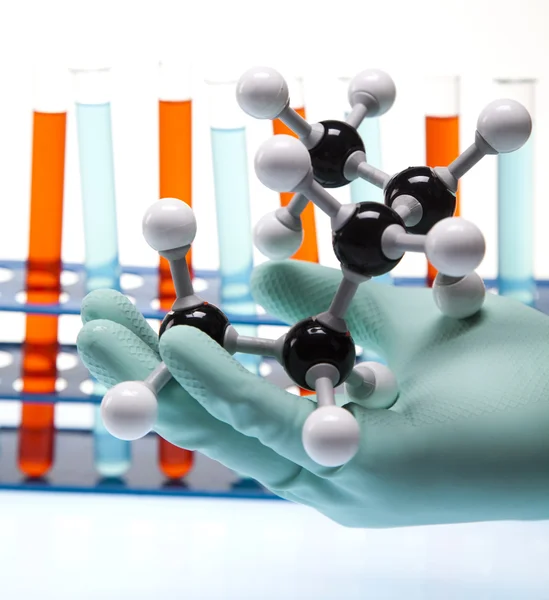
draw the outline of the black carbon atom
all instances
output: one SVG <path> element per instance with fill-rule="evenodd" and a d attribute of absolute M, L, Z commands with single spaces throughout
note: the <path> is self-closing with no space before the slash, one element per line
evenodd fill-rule
<path fill-rule="evenodd" d="M 288 374 L 299 387 L 313 391 L 306 381 L 306 375 L 310 368 L 318 364 L 325 363 L 330 364 L 338 369 L 340 378 L 336 386 L 344 382 L 351 372 L 355 364 L 356 357 L 355 344 L 349 332 L 342 333 L 329 328 L 317 321 L 315 317 L 310 317 L 299 322 L 290 329 L 286 335 L 282 353 L 283 366 Z"/>
<path fill-rule="evenodd" d="M 229 321 L 223 312 L 214 305 L 205 302 L 201 305 L 186 309 L 178 309 L 170 311 L 165 317 L 161 325 L 159 335 L 160 337 L 169 329 L 175 326 L 184 325 L 194 327 L 202 331 L 223 347 L 225 332 L 229 324 Z"/>
<path fill-rule="evenodd" d="M 391 225 L 398 225 L 404 228 L 404 222 L 398 214 L 386 205 L 376 202 L 364 202 L 357 204 L 352 216 L 340 229 L 333 233 L 332 242 L 335 254 L 342 266 L 351 271 L 360 275 L 368 277 L 378 276 L 389 272 L 400 262 L 401 258 L 395 260 L 387 258 L 383 253 L 381 241 L 385 229 Z"/>
<path fill-rule="evenodd" d="M 365 151 L 364 145 L 361 138 L 356 129 L 344 122 L 333 120 L 327 120 L 319 123 L 324 127 L 324 133 L 319 143 L 309 151 L 311 159 L 314 179 L 325 188 L 338 188 L 351 182 L 344 177 L 343 171 L 345 164 L 349 156 L 357 151 Z"/>
<path fill-rule="evenodd" d="M 408 233 L 426 235 L 433 226 L 441 220 L 453 216 L 456 208 L 456 196 L 443 182 L 430 167 L 424 166 L 408 167 L 394 176 L 389 182 L 384 192 L 386 206 L 390 206 L 399 195 L 409 195 L 415 198 L 422 205 L 423 215 L 421 221 L 415 226 L 407 227 Z"/>

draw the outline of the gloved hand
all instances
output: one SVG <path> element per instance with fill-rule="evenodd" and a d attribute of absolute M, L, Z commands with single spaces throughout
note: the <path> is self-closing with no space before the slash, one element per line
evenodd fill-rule
<path fill-rule="evenodd" d="M 116 292 L 97 291 L 85 298 L 81 313 L 85 325 L 78 336 L 78 349 L 91 374 L 108 387 L 125 380 L 143 380 L 162 359 L 175 377 L 160 394 L 157 432 L 172 443 L 205 454 L 244 475 L 251 476 L 283 498 L 309 505 L 346 527 L 388 527 L 477 521 L 542 519 L 549 518 L 549 317 L 512 300 L 489 294 L 480 314 L 462 322 L 443 317 L 435 306 L 431 290 L 394 287 L 370 281 L 360 287 L 346 318 L 356 344 L 374 347 L 384 356 L 399 381 L 400 395 L 392 409 L 369 409 L 356 403 L 345 404 L 361 425 L 362 439 L 358 455 L 340 468 L 322 468 L 311 461 L 302 447 L 301 432 L 304 421 L 314 408 L 314 397 L 297 397 L 250 373 L 202 332 L 185 326 L 168 329 L 158 345 L 157 336 L 129 301 Z M 308 263 L 290 261 L 263 264 L 255 270 L 252 283 L 255 299 L 270 313 L 289 324 L 327 309 L 341 278 L 340 271 Z"/>

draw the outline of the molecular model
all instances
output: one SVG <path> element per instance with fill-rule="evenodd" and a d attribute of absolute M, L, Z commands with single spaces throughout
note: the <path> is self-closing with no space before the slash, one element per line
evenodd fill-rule
<path fill-rule="evenodd" d="M 333 467 L 347 463 L 356 454 L 360 441 L 360 427 L 350 411 L 335 404 L 335 388 L 343 384 L 348 397 L 368 408 L 391 408 L 398 398 L 398 385 L 392 372 L 379 362 L 356 363 L 356 348 L 343 318 L 360 284 L 394 269 L 407 251 L 423 252 L 438 272 L 433 288 L 435 301 L 442 313 L 452 318 L 466 318 L 481 309 L 485 295 L 484 283 L 475 271 L 485 255 L 484 236 L 474 224 L 454 216 L 458 180 L 485 155 L 516 151 L 528 140 L 532 127 L 530 115 L 521 104 L 512 100 L 498 100 L 488 105 L 479 116 L 474 143 L 446 168 L 412 167 L 390 176 L 366 163 L 365 148 L 356 129 L 364 118 L 381 116 L 391 108 L 396 96 L 395 84 L 387 74 L 378 70 L 363 71 L 352 80 L 349 87 L 350 114 L 345 122 L 332 120 L 311 125 L 290 107 L 288 87 L 282 76 L 272 68 L 258 67 L 246 71 L 237 84 L 237 102 L 246 113 L 260 119 L 281 119 L 298 137 L 277 134 L 262 144 L 255 158 L 255 171 L 262 184 L 277 192 L 296 192 L 288 205 L 262 217 L 253 232 L 256 246 L 270 259 L 290 258 L 302 243 L 301 214 L 310 200 L 331 218 L 334 251 L 341 265 L 343 279 L 330 305 L 324 313 L 301 320 L 276 340 L 238 335 L 221 310 L 195 295 L 185 257 L 196 234 L 196 222 L 191 207 L 177 199 L 165 198 L 151 205 L 143 218 L 143 233 L 147 243 L 169 261 L 177 298 L 161 325 L 160 336 L 171 327 L 182 324 L 199 328 L 232 354 L 238 352 L 275 358 L 299 387 L 317 392 L 317 407 L 303 424 L 302 443 L 310 458 L 322 466 Z M 136 440 L 151 431 L 157 419 L 157 395 L 172 377 L 163 362 L 142 382 L 125 382 L 113 387 L 102 400 L 101 413 L 107 430 L 117 438 Z M 383 189 L 385 201 L 342 205 L 324 189 L 340 187 L 359 177 Z"/>

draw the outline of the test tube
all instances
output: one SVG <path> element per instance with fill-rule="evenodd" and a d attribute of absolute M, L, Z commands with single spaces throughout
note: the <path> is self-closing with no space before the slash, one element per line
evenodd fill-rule
<path fill-rule="evenodd" d="M 160 88 L 159 93 L 159 174 L 160 198 L 170 197 L 180 199 L 192 206 L 192 95 L 190 66 L 186 64 L 160 62 L 159 69 Z M 169 310 L 175 298 L 175 294 L 168 260 L 160 258 L 160 271 L 159 298 L 162 309 Z M 192 276 L 192 250 L 187 253 L 187 262 Z"/>
<path fill-rule="evenodd" d="M 119 263 L 113 147 L 111 121 L 111 73 L 109 67 L 101 68 L 71 69 L 73 79 L 76 108 L 76 119 L 84 231 L 86 287 L 87 293 L 102 288 L 120 290 L 120 267 Z M 131 462 L 131 451 L 129 442 L 116 439 L 108 433 L 102 422 L 99 404 L 94 409 L 95 413 L 93 433 L 95 468 L 102 477 L 120 477 L 129 469 Z M 103 390 L 95 381 L 93 394 L 101 398 Z"/>
<path fill-rule="evenodd" d="M 533 305 L 536 298 L 536 290 L 534 274 L 534 253 L 533 248 L 534 222 L 534 139 L 533 133 L 524 146 L 514 152 L 497 155 L 498 237 L 498 286 L 500 295 L 510 296 L 528 305 Z M 499 79 L 495 81 L 498 91 L 497 97 L 507 98 L 519 101 L 526 107 L 533 119 L 535 115 L 535 100 L 536 80 L 529 78 L 519 79 Z"/>
<path fill-rule="evenodd" d="M 367 162 L 378 169 L 382 169 L 381 132 L 379 117 L 365 117 L 357 130 L 364 144 Z M 356 178 L 350 185 L 351 202 L 356 203 L 367 201 L 374 201 L 383 202 L 384 198 L 382 189 L 360 178 Z M 352 77 L 345 76 L 339 78 L 339 82 L 342 93 L 345 108 L 345 119 L 350 112 L 350 109 L 347 97 L 348 87 Z"/>
<path fill-rule="evenodd" d="M 59 301 L 62 264 L 61 259 L 65 164 L 67 101 L 64 77 L 54 68 L 37 69 L 34 80 L 34 106 L 33 115 L 29 245 L 26 278 L 26 302 L 37 304 L 55 304 Z M 58 317 L 47 315 L 27 315 L 22 364 L 23 393 L 53 394 L 56 390 L 58 343 Z M 18 467 L 29 478 L 42 478 L 53 466 L 54 455 L 55 418 L 54 403 L 23 403 L 18 443 Z"/>
<path fill-rule="evenodd" d="M 248 164 L 245 117 L 236 100 L 236 81 L 214 81 L 207 81 L 210 111 L 211 143 L 218 237 L 221 286 L 221 309 L 230 314 L 247 315 L 256 314 L 256 307 L 251 295 L 250 280 L 253 264 L 253 246 L 250 205 Z M 238 353 L 234 356 L 252 372 L 259 373 L 260 357 Z M 257 335 L 257 327 L 246 325 L 234 326 L 241 335 L 252 336 Z"/>
<path fill-rule="evenodd" d="M 426 166 L 433 167 L 447 167 L 459 154 L 460 149 L 459 134 L 460 95 L 460 77 L 452 74 L 447 76 L 435 76 L 428 78 L 426 87 L 425 104 L 425 126 Z M 436 269 L 428 262 L 427 267 L 427 284 L 431 288 L 437 273 Z M 459 184 L 458 186 L 455 216 L 460 216 L 459 191 Z"/>
<path fill-rule="evenodd" d="M 87 289 L 91 291 L 101 288 L 120 289 L 120 270 L 118 254 L 118 244 L 111 115 L 111 94 L 110 77 L 111 73 L 109 67 L 95 69 L 72 69 L 76 100 L 76 118 L 84 224 L 85 258 Z"/>
<path fill-rule="evenodd" d="M 319 263 L 318 245 L 315 218 L 315 205 L 310 201 L 301 216 L 303 231 L 303 240 L 301 245 L 297 252 L 292 256 L 293 259 Z M 290 105 L 302 118 L 306 119 L 306 114 L 304 96 L 303 79 L 300 77 L 287 78 L 290 96 Z M 274 135 L 285 134 L 297 137 L 295 133 L 291 130 L 278 118 L 273 121 L 273 131 Z M 283 191 L 280 195 L 280 206 L 287 206 L 294 194 Z"/>
<path fill-rule="evenodd" d="M 103 423 L 100 412 L 100 405 L 96 405 L 94 409 L 93 440 L 94 440 L 94 465 L 97 472 L 105 479 L 115 479 L 121 477 L 127 472 L 131 465 L 131 447 L 129 442 L 125 442 L 114 437 L 107 431 Z M 100 400 L 107 392 L 107 388 L 103 386 L 98 382 L 94 382 L 93 395 Z"/>
<path fill-rule="evenodd" d="M 169 197 L 180 199 L 192 206 L 192 105 L 191 74 L 190 65 L 173 62 L 161 62 L 159 66 L 159 110 L 158 114 L 159 136 L 159 198 Z M 187 475 L 193 467 L 193 452 L 175 446 L 159 436 L 158 441 L 159 468 L 167 478 L 177 480 Z M 171 274 L 169 262 L 161 256 L 159 266 L 159 287 L 158 292 L 161 310 L 169 311 L 177 296 Z M 192 254 L 190 249 L 186 258 L 192 278 Z"/>
<path fill-rule="evenodd" d="M 357 130 L 364 144 L 366 157 L 367 162 L 378 169 L 382 169 L 381 130 L 379 117 L 365 117 Z M 357 178 L 349 184 L 350 192 L 351 202 L 355 204 L 366 201 L 371 201 L 384 202 L 384 197 L 382 189 L 360 178 Z M 341 97 L 345 107 L 344 118 L 347 118 L 351 110 L 347 95 L 351 77 L 347 76 L 339 77 L 339 85 L 341 92 Z M 393 283 L 392 274 L 388 273 L 374 278 L 374 280 L 389 284 Z"/>

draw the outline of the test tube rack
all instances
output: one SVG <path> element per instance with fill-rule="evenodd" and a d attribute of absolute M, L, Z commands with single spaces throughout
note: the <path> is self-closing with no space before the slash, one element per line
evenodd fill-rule
<path fill-rule="evenodd" d="M 56 460 L 53 468 L 44 481 L 28 480 L 17 470 L 16 461 L 17 429 L 3 428 L 0 432 L 0 489 L 156 494 L 274 499 L 273 495 L 256 482 L 244 479 L 205 457 L 198 455 L 191 473 L 181 481 L 165 481 L 158 469 L 155 457 L 156 447 L 154 434 L 132 444 L 132 466 L 122 480 L 102 480 L 93 469 L 93 444 L 91 431 L 59 429 L 56 433 Z M 18 391 L 16 383 L 20 376 L 22 344 L 12 343 L 1 343 L 0 351 L 12 357 L 8 365 L 0 366 L 0 401 L 63 403 L 97 405 L 102 399 L 89 393 L 82 384 L 89 380 L 89 374 L 79 359 L 74 345 L 64 345 L 59 350 L 74 357 L 74 366 L 59 373 L 65 383 L 64 388 L 52 395 L 34 395 Z M 63 269 L 68 283 L 62 286 L 62 302 L 54 305 L 34 305 L 25 303 L 21 293 L 24 288 L 26 266 L 24 262 L 0 260 L 0 273 L 5 274 L 0 283 L 0 311 L 8 312 L 63 315 L 79 315 L 82 300 L 85 295 L 85 267 L 80 264 L 65 264 Z M 158 285 L 158 268 L 137 266 L 123 268 L 122 291 L 132 298 L 138 308 L 146 318 L 161 320 L 166 312 L 155 308 Z M 201 296 L 215 304 L 219 304 L 220 279 L 216 271 L 195 271 L 195 279 L 201 287 Z M 250 325 L 288 326 L 271 315 L 259 313 L 250 315 L 228 315 L 232 323 Z M 549 315 L 549 280 L 537 281 L 537 309 Z M 266 376 L 281 386 L 290 385 L 290 381 L 278 365 L 268 363 L 270 373 Z M 425 280 L 421 278 L 395 278 L 393 284 L 399 286 L 425 286 Z M 487 290 L 497 293 L 497 280 L 485 280 Z M 124 287 L 125 280 L 131 283 Z"/>

